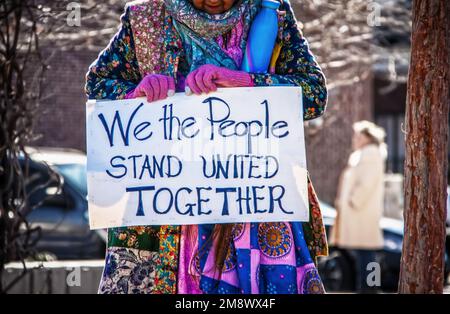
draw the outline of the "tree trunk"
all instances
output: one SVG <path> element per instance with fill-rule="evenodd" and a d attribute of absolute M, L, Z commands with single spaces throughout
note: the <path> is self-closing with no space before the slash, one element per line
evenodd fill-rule
<path fill-rule="evenodd" d="M 414 0 L 413 7 L 411 60 L 408 80 L 406 114 L 406 147 L 404 192 L 405 198 L 405 226 L 399 286 L 399 293 L 442 293 L 444 278 L 444 259 L 448 155 L 448 126 L 450 95 L 450 0 Z"/>

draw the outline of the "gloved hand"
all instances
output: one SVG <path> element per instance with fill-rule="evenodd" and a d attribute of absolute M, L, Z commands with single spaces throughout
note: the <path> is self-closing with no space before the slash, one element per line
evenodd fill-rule
<path fill-rule="evenodd" d="M 186 94 L 191 94 L 191 91 L 196 94 L 207 93 L 217 90 L 217 87 L 247 87 L 254 86 L 252 79 L 249 73 L 241 71 L 237 71 L 222 67 L 220 67 L 210 64 L 206 64 L 191 72 L 186 79 Z"/>
<path fill-rule="evenodd" d="M 141 81 L 136 88 L 127 93 L 125 99 L 135 98 L 140 97 L 146 96 L 148 102 L 165 99 L 169 96 L 172 96 L 175 92 L 175 80 L 171 77 L 163 75 L 157 74 L 147 74 Z"/>

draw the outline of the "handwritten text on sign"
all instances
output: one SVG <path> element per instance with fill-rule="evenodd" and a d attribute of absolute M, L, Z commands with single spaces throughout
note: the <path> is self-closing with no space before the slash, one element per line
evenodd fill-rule
<path fill-rule="evenodd" d="M 100 228 L 139 225 L 146 225 L 294 221 L 308 221 L 307 182 L 301 96 L 301 89 L 297 87 L 263 87 L 259 88 L 226 88 L 210 94 L 188 96 L 178 93 L 167 99 L 147 104 L 145 98 L 111 101 L 89 101 L 87 105 L 87 138 L 89 213 L 91 229 Z"/>

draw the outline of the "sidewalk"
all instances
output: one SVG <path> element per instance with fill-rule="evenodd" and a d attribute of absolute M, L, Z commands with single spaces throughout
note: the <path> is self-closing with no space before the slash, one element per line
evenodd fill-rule
<path fill-rule="evenodd" d="M 7 293 L 14 294 L 74 294 L 85 293 L 92 294 L 97 292 L 104 265 L 104 260 L 81 260 L 79 261 L 63 261 L 41 262 L 27 262 L 26 266 L 28 270 L 24 277 Z M 3 281 L 4 285 L 8 284 L 23 273 L 23 264 L 15 262 L 6 265 Z"/>

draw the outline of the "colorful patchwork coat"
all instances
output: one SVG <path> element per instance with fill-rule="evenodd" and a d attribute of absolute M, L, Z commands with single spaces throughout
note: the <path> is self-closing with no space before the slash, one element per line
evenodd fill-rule
<path fill-rule="evenodd" d="M 183 242 L 184 228 L 179 226 L 140 226 L 109 229 L 105 268 L 99 290 L 100 293 L 298 293 L 323 293 L 323 287 L 315 265 L 316 257 L 328 254 L 326 238 L 318 200 L 311 182 L 308 177 L 310 221 L 302 223 L 269 223 L 235 224 L 233 232 L 233 240 L 224 266 L 222 279 L 210 276 L 205 272 L 208 256 L 200 258 L 194 250 L 210 236 L 213 225 L 199 225 L 197 231 L 198 243 L 191 245 Z M 172 53 L 181 48 L 182 44 L 173 29 L 171 17 L 166 11 L 162 0 L 147 0 L 129 3 L 121 19 L 121 27 L 109 44 L 92 64 L 87 74 L 86 93 L 90 99 L 121 99 L 140 82 L 145 75 L 152 73 L 171 75 L 177 80 L 177 91 L 183 90 L 183 79 L 188 73 L 189 66 L 181 54 Z M 280 30 L 277 42 L 280 49 L 270 74 L 251 74 L 255 86 L 269 86 L 273 84 L 289 84 L 301 86 L 303 90 L 304 119 L 309 120 L 321 116 L 325 110 L 327 98 L 325 79 L 298 27 L 289 2 L 284 1 L 280 8 L 287 13 L 280 21 Z"/>

